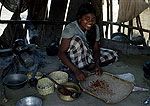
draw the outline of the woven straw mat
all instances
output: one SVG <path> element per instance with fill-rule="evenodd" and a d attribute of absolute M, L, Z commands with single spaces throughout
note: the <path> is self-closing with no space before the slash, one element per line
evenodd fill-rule
<path fill-rule="evenodd" d="M 94 74 L 89 75 L 86 79 L 86 81 L 84 81 L 80 82 L 80 85 L 83 90 L 83 91 L 96 97 L 103 100 L 107 103 L 112 104 L 117 103 L 121 101 L 127 97 L 131 92 L 134 86 L 134 84 L 130 82 L 119 78 L 111 74 L 104 72 L 103 73 L 101 76 Z"/>

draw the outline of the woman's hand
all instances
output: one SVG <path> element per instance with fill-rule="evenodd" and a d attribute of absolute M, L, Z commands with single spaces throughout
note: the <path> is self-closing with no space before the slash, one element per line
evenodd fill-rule
<path fill-rule="evenodd" d="M 81 71 L 79 70 L 75 72 L 75 75 L 78 81 L 85 81 L 86 79 L 85 74 Z"/>
<path fill-rule="evenodd" d="M 102 75 L 103 73 L 103 71 L 101 67 L 97 65 L 96 64 L 95 70 L 97 75 Z"/>

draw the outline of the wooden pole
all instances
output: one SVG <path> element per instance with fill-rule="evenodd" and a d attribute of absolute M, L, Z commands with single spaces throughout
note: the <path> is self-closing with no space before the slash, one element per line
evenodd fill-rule
<path fill-rule="evenodd" d="M 114 22 L 113 21 L 113 2 L 114 1 L 110 0 L 110 21 Z M 113 31 L 113 25 L 110 25 L 110 38 L 111 38 Z"/>
<path fill-rule="evenodd" d="M 110 5 L 109 1 L 110 0 L 107 0 L 107 21 L 109 21 L 109 3 Z M 107 39 L 108 37 L 108 33 L 109 23 L 108 25 L 107 23 L 106 28 L 105 35 Z"/>
<path fill-rule="evenodd" d="M 128 38 L 130 38 L 130 36 L 133 32 L 133 29 L 129 28 L 128 29 Z M 133 26 L 133 20 L 130 20 L 129 22 L 129 26 Z"/>

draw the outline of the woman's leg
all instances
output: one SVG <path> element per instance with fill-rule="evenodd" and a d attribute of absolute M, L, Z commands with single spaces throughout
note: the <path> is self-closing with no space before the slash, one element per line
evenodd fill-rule
<path fill-rule="evenodd" d="M 116 58 L 117 57 L 113 57 L 112 59 L 104 61 L 105 62 L 100 63 L 100 65 L 101 67 L 106 66 L 114 62 L 115 62 Z"/>
<path fill-rule="evenodd" d="M 118 56 L 116 52 L 115 51 L 110 49 L 100 48 L 100 55 L 101 53 L 100 62 L 101 60 L 100 66 L 106 66 L 118 60 Z"/>

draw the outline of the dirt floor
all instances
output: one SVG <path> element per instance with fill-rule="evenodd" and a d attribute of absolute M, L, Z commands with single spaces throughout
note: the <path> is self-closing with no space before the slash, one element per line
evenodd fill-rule
<path fill-rule="evenodd" d="M 150 98 L 150 93 L 148 92 L 139 91 L 135 92 L 132 92 L 129 96 L 119 103 L 113 104 L 107 104 L 103 101 L 95 97 L 90 95 L 83 92 L 82 93 L 80 97 L 76 100 L 71 102 L 67 102 L 60 99 L 57 95 L 57 91 L 55 89 L 55 92 L 51 94 L 45 96 L 41 96 L 38 92 L 36 88 L 31 87 L 27 84 L 22 88 L 17 90 L 13 90 L 8 88 L 6 88 L 6 95 L 8 99 L 8 101 L 9 102 L 5 103 L 0 102 L 0 106 L 15 106 L 16 102 L 20 99 L 26 96 L 36 96 L 42 99 L 43 103 L 43 106 L 143 106 L 143 102 L 148 98 Z M 143 73 L 143 65 L 146 61 L 150 61 L 150 56 L 144 56 L 138 55 L 140 56 L 132 55 L 125 55 L 121 53 L 117 53 L 119 54 L 119 60 L 111 65 L 103 67 L 103 70 L 110 73 L 115 74 L 120 74 L 131 73 L 134 75 L 136 86 L 137 86 L 150 89 L 150 81 L 144 78 Z M 41 68 L 40 66 L 40 71 L 46 72 L 50 72 L 54 71 L 59 70 L 59 67 L 60 63 L 57 56 L 49 56 L 44 59 L 44 64 Z M 2 66 L 0 69 L 1 69 L 2 72 Z M 150 104 L 146 105 L 149 106 Z"/>

